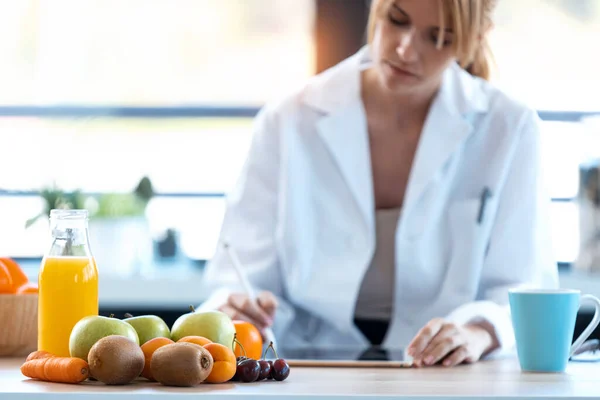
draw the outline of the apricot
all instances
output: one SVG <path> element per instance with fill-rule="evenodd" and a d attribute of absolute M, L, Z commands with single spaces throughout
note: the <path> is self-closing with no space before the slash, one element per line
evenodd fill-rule
<path fill-rule="evenodd" d="M 236 373 L 237 363 L 236 357 L 234 353 L 230 348 L 218 343 L 210 343 L 203 346 L 206 350 L 210 352 L 214 361 L 212 371 L 206 379 L 205 382 L 212 383 L 223 383 L 232 379 Z"/>
<path fill-rule="evenodd" d="M 175 343 L 174 341 L 168 338 L 162 337 L 157 337 L 148 341 L 141 346 L 141 349 L 144 354 L 145 360 L 145 364 L 141 376 L 151 381 L 155 381 L 150 369 L 151 360 L 154 353 L 157 349 L 166 345 Z"/>
<path fill-rule="evenodd" d="M 204 337 L 200 336 L 187 336 L 178 340 L 177 342 L 184 342 L 196 344 L 202 346 L 206 345 L 207 344 L 213 343 L 212 341 Z"/>

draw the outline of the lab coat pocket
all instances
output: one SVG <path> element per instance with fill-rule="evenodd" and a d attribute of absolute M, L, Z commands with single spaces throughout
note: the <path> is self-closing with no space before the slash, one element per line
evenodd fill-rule
<path fill-rule="evenodd" d="M 453 281 L 457 282 L 457 290 L 469 295 L 475 295 L 491 235 L 497 207 L 497 199 L 489 196 L 482 206 L 482 202 L 480 198 L 463 200 L 452 203 L 449 207 L 449 216 L 450 248 L 449 273 L 454 277 Z"/>

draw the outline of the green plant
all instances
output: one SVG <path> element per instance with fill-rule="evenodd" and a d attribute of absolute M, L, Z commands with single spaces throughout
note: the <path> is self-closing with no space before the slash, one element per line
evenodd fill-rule
<path fill-rule="evenodd" d="M 55 183 L 52 187 L 41 189 L 40 196 L 44 201 L 44 209 L 37 215 L 27 220 L 25 226 L 27 228 L 34 224 L 40 217 L 47 217 L 52 209 L 87 209 L 91 217 L 98 218 L 111 218 L 144 215 L 145 210 L 148 203 L 155 193 L 149 178 L 144 176 L 131 193 L 105 193 L 97 196 L 85 195 L 79 190 L 71 192 L 66 192 L 58 188 Z"/>
<path fill-rule="evenodd" d="M 52 187 L 45 188 L 40 191 L 40 196 L 44 201 L 44 209 L 37 215 L 27 220 L 25 226 L 27 228 L 34 224 L 40 217 L 48 216 L 51 209 L 66 209 L 83 208 L 83 196 L 79 190 L 71 192 L 65 192 L 57 187 L 54 183 Z"/>

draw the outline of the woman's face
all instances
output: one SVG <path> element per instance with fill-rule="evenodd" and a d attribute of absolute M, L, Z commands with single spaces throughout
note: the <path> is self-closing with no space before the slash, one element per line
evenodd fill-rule
<path fill-rule="evenodd" d="M 451 28 L 447 26 L 443 35 L 443 42 L 441 48 L 437 47 L 438 35 L 440 28 L 440 15 L 441 11 L 437 0 L 393 0 L 387 8 L 383 10 L 376 23 L 371 47 L 373 52 L 374 65 L 380 80 L 387 89 L 396 93 L 410 93 L 435 90 L 439 85 L 443 71 L 455 60 L 452 44 L 454 38 Z"/>

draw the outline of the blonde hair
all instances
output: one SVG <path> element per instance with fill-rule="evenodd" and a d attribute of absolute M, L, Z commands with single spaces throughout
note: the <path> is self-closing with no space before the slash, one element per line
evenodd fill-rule
<path fill-rule="evenodd" d="M 446 22 L 450 21 L 454 34 L 453 48 L 459 64 L 472 75 L 489 81 L 493 63 L 493 57 L 486 34 L 487 30 L 492 25 L 492 14 L 498 0 L 438 0 L 441 10 L 441 23 L 437 46 L 441 46 L 443 42 L 443 36 Z M 372 42 L 377 21 L 394 0 L 372 0 L 368 26 L 368 43 Z"/>

